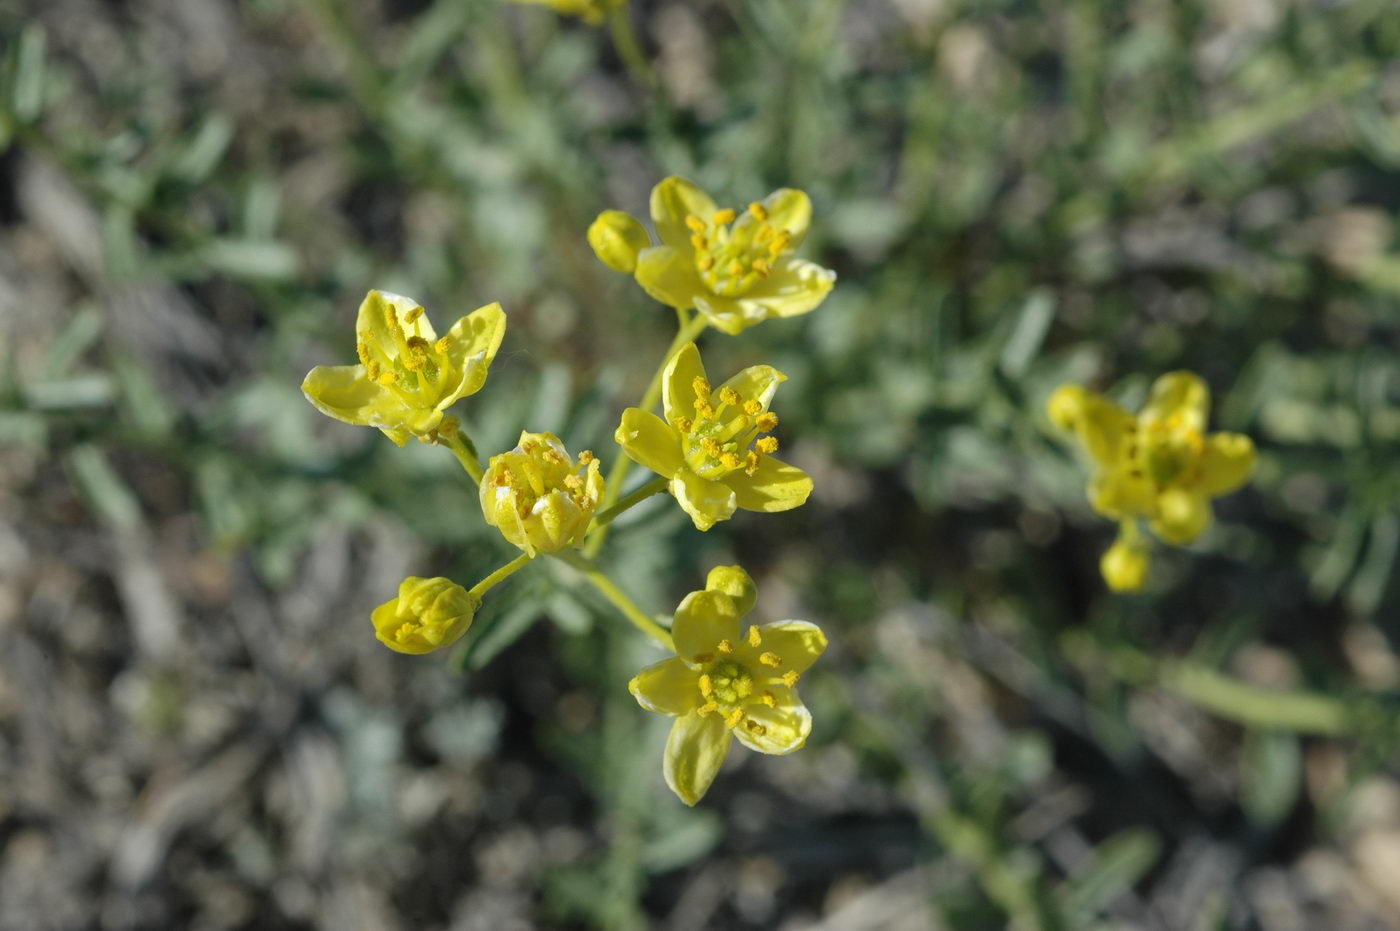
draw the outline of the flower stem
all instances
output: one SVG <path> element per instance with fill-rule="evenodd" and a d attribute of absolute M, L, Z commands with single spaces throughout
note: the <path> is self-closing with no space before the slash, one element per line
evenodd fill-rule
<path fill-rule="evenodd" d="M 526 553 L 500 567 L 483 579 L 470 589 L 468 593 L 479 599 L 489 590 L 532 561 L 535 557 Z"/>
<path fill-rule="evenodd" d="M 635 81 L 648 91 L 656 91 L 659 85 L 658 76 L 642 50 L 632 26 L 627 3 L 612 7 L 608 15 L 610 32 L 615 48 Z"/>
<path fill-rule="evenodd" d="M 459 431 L 451 436 L 442 440 L 456 456 L 464 469 L 476 485 L 480 485 L 483 473 L 474 444 L 466 434 Z"/>
<path fill-rule="evenodd" d="M 598 531 L 607 526 L 616 518 L 629 509 L 650 497 L 666 490 L 670 481 L 664 477 L 658 477 L 635 490 L 605 510 L 597 514 L 589 531 L 590 533 Z"/>
<path fill-rule="evenodd" d="M 636 627 L 666 648 L 674 652 L 674 645 L 670 633 L 644 612 L 587 556 L 564 550 L 553 555 L 576 569 Z"/>
<path fill-rule="evenodd" d="M 651 411 L 659 401 L 662 390 L 662 377 L 673 356 L 687 343 L 694 339 L 708 324 L 707 318 L 698 313 L 688 318 L 684 309 L 677 309 L 678 331 L 651 380 L 638 406 L 643 410 Z M 622 484 L 631 468 L 632 460 L 620 452 L 607 477 L 602 506 L 606 512 L 616 500 Z M 600 524 L 596 533 L 590 536 L 584 550 L 585 555 L 591 558 L 597 554 L 607 536 L 608 524 Z"/>

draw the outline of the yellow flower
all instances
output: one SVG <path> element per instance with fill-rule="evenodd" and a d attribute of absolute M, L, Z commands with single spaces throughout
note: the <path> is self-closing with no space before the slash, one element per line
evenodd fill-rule
<path fill-rule="evenodd" d="M 826 650 L 827 638 L 817 626 L 806 621 L 788 620 L 749 627 L 741 637 L 740 620 L 753 608 L 755 585 L 742 567 L 718 567 L 709 573 L 705 590 L 689 593 L 675 612 L 672 632 L 677 655 L 646 668 L 629 682 L 629 691 L 645 709 L 676 717 L 664 755 L 664 774 L 668 785 L 687 805 L 695 805 L 706 792 L 727 755 L 732 735 L 756 752 L 787 755 L 803 746 L 811 730 L 811 716 L 794 689 L 799 677 Z"/>
<path fill-rule="evenodd" d="M 301 388 L 308 400 L 322 412 L 346 423 L 376 427 L 401 447 L 412 436 L 432 438 L 449 406 L 481 389 L 505 333 L 506 317 L 499 304 L 489 304 L 459 319 L 443 337 L 438 337 L 420 304 L 410 298 L 372 289 L 361 304 L 356 324 L 359 365 L 317 366 L 307 376 Z"/>
<path fill-rule="evenodd" d="M 1154 383 L 1147 405 L 1136 417 L 1109 400 L 1075 385 L 1060 387 L 1048 401 L 1048 415 L 1058 426 L 1074 431 L 1098 468 L 1089 486 L 1090 503 L 1101 515 L 1121 521 L 1147 519 L 1158 538 L 1179 546 L 1200 537 L 1212 520 L 1211 500 L 1237 489 L 1249 480 L 1257 455 L 1250 437 L 1234 433 L 1206 433 L 1210 390 L 1195 374 L 1183 371 L 1166 374 Z M 1115 588 L 1147 573 L 1145 550 L 1140 569 L 1135 563 L 1138 557 L 1116 546 L 1104 559 L 1103 572 Z M 1127 549 L 1139 544 L 1120 542 Z"/>
<path fill-rule="evenodd" d="M 491 458 L 480 487 L 480 500 L 487 523 L 500 529 L 505 538 L 531 555 L 555 552 L 567 545 L 581 543 L 604 489 L 599 463 L 590 451 L 583 452 L 576 463 L 555 434 L 522 432 L 517 448 Z"/>
<path fill-rule="evenodd" d="M 578 16 L 593 26 L 603 22 L 608 9 L 623 7 L 628 0 L 515 0 L 515 2 L 548 5 L 560 14 Z"/>
<path fill-rule="evenodd" d="M 639 253 L 651 245 L 649 234 L 637 219 L 622 211 L 610 210 L 602 212 L 587 231 L 587 240 L 600 260 L 610 268 L 620 273 L 631 274 L 635 272 Z"/>
<path fill-rule="evenodd" d="M 779 443 L 770 433 L 778 424 L 778 416 L 768 411 L 773 394 L 786 376 L 768 365 L 750 366 L 713 390 L 694 343 L 689 343 L 674 355 L 663 371 L 663 405 L 665 420 L 637 407 L 625 410 L 614 438 L 632 460 L 671 480 L 669 490 L 702 532 L 731 516 L 737 508 L 773 513 L 803 505 L 812 490 L 812 481 L 804 471 L 772 457 Z"/>
<path fill-rule="evenodd" d="M 422 654 L 450 645 L 459 639 L 470 627 L 480 602 L 478 598 L 449 579 L 408 577 L 401 583 L 398 596 L 375 609 L 371 617 L 377 638 L 388 647 L 400 653 Z"/>
<path fill-rule="evenodd" d="M 767 319 L 805 314 L 817 307 L 834 287 L 836 273 L 793 255 L 807 233 L 812 211 L 810 200 L 801 190 L 783 188 L 741 211 L 722 209 L 704 192 L 687 180 L 672 176 L 654 186 L 649 207 L 661 244 L 640 250 L 635 267 L 635 279 L 654 299 L 679 309 L 695 308 L 715 327 L 732 335 Z M 598 255 L 612 268 L 619 268 L 601 250 Z"/>

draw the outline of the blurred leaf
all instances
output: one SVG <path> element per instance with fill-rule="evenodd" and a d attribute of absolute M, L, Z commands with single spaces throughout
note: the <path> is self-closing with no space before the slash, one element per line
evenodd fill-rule
<path fill-rule="evenodd" d="M 1280 732 L 1251 730 L 1246 733 L 1241 764 L 1240 782 L 1241 804 L 1249 818 L 1259 825 L 1273 827 L 1282 822 L 1295 807 L 1301 787 L 1303 758 L 1298 735 Z"/>
<path fill-rule="evenodd" d="M 1142 880 L 1160 856 L 1161 844 L 1154 832 L 1145 828 L 1130 828 L 1113 835 L 1095 847 L 1089 866 L 1079 872 L 1068 882 L 1064 896 L 1064 912 L 1071 927 L 1085 927 L 1103 910 Z"/>

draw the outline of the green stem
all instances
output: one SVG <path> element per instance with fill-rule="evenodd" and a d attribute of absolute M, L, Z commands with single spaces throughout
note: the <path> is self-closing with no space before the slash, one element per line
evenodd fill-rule
<path fill-rule="evenodd" d="M 576 569 L 636 627 L 666 648 L 674 652 L 674 644 L 670 633 L 642 611 L 593 561 L 586 556 L 565 550 L 552 554 Z"/>
<path fill-rule="evenodd" d="M 693 340 L 708 324 L 707 318 L 697 312 L 693 317 L 686 317 L 686 311 L 677 309 L 678 331 L 651 380 L 638 406 L 643 410 L 651 411 L 657 404 L 662 392 L 662 378 L 666 368 L 674 355 L 687 343 Z M 615 502 L 633 461 L 621 451 L 607 476 L 605 493 L 601 504 L 605 511 Z M 609 526 L 605 524 L 599 527 L 597 533 L 591 535 L 585 547 L 585 555 L 591 558 L 597 554 L 607 536 Z"/>
<path fill-rule="evenodd" d="M 610 507 L 596 515 L 588 533 L 596 532 L 609 525 L 617 517 L 642 501 L 666 490 L 670 481 L 664 477 L 658 477 L 635 490 Z"/>
<path fill-rule="evenodd" d="M 459 431 L 451 437 L 444 440 L 445 444 L 456 456 L 464 469 L 478 487 L 482 480 L 483 474 L 478 455 L 473 443 L 467 435 Z"/>
<path fill-rule="evenodd" d="M 631 24 L 627 3 L 622 3 L 611 8 L 608 14 L 609 26 L 613 43 L 634 81 L 649 91 L 655 92 L 659 86 L 658 76 L 641 48 Z"/>
<path fill-rule="evenodd" d="M 535 558 L 528 553 L 522 555 L 502 566 L 483 579 L 469 590 L 469 594 L 473 595 L 479 600 L 493 587 L 529 563 Z"/>

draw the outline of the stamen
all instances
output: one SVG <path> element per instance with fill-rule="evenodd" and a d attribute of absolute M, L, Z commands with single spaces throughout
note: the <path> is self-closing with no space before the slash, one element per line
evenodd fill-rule
<path fill-rule="evenodd" d="M 792 238 L 791 234 L 787 230 L 778 232 L 773 242 L 769 244 L 768 249 L 770 255 L 776 257 L 784 252 L 790 247 Z"/>
<path fill-rule="evenodd" d="M 369 355 L 369 347 L 367 341 L 362 339 L 357 341 L 356 351 L 361 364 L 369 368 L 373 363 Z"/>
<path fill-rule="evenodd" d="M 399 377 L 395 372 L 385 371 L 379 375 L 377 379 L 378 383 L 386 387 L 391 387 L 398 381 Z"/>
<path fill-rule="evenodd" d="M 745 470 L 747 474 L 751 476 L 755 474 L 758 468 L 760 461 L 759 455 L 750 449 L 746 456 Z"/>
<path fill-rule="evenodd" d="M 697 233 L 691 236 L 690 242 L 695 249 L 702 251 L 708 249 L 708 240 L 702 235 Z"/>
<path fill-rule="evenodd" d="M 418 318 L 422 316 L 425 309 L 421 306 L 415 306 L 403 314 L 403 320 L 405 324 L 412 324 L 416 322 Z"/>
<path fill-rule="evenodd" d="M 735 648 L 732 642 L 727 639 L 722 639 L 718 645 L 718 650 L 723 653 L 729 654 L 734 652 Z"/>
<path fill-rule="evenodd" d="M 677 421 L 675 425 L 679 431 L 686 434 L 690 433 L 694 425 L 692 418 L 681 417 Z"/>
<path fill-rule="evenodd" d="M 708 254 L 704 254 L 698 260 L 698 265 L 702 271 L 710 271 L 716 263 L 714 256 Z"/>
<path fill-rule="evenodd" d="M 756 735 L 761 737 L 766 735 L 766 726 L 752 719 L 747 719 L 746 725 L 750 731 Z"/>
<path fill-rule="evenodd" d="M 726 725 L 731 729 L 737 727 L 744 719 L 744 714 L 742 710 L 736 708 L 726 716 Z"/>
<path fill-rule="evenodd" d="M 779 447 L 778 440 L 774 437 L 768 436 L 760 439 L 755 445 L 759 453 L 766 454 L 771 454 L 777 451 Z"/>
<path fill-rule="evenodd" d="M 761 697 L 764 704 L 771 708 L 776 708 L 777 702 L 776 696 L 774 694 L 771 690 L 765 690 Z"/>
<path fill-rule="evenodd" d="M 735 210 L 731 208 L 725 208 L 715 213 L 712 219 L 714 224 L 722 226 L 732 223 L 736 218 L 737 215 Z"/>
<path fill-rule="evenodd" d="M 563 478 L 564 485 L 569 489 L 576 492 L 582 489 L 584 482 L 577 474 L 569 474 Z"/>
<path fill-rule="evenodd" d="M 434 345 L 435 351 L 441 355 L 447 355 L 451 345 L 451 339 L 447 336 L 443 336 L 436 341 Z"/>
<path fill-rule="evenodd" d="M 694 407 L 697 413 L 703 418 L 709 419 L 715 416 L 714 410 L 706 398 L 701 397 L 697 397 L 694 402 Z"/>
<path fill-rule="evenodd" d="M 702 718 L 717 711 L 718 707 L 717 703 L 713 701 L 709 701 L 697 709 L 697 712 Z"/>
<path fill-rule="evenodd" d="M 762 404 L 757 400 L 752 399 L 745 402 L 743 406 L 745 413 L 751 416 L 758 415 L 762 410 Z"/>
<path fill-rule="evenodd" d="M 726 270 L 729 275 L 736 276 L 742 274 L 744 267 L 739 260 L 735 259 L 729 265 Z"/>
<path fill-rule="evenodd" d="M 759 221 L 766 221 L 769 215 L 768 211 L 764 205 L 758 202 L 754 202 L 749 205 L 748 210 L 755 219 Z"/>
<path fill-rule="evenodd" d="M 703 697 L 708 699 L 714 694 L 714 687 L 711 677 L 707 674 L 702 674 L 699 678 L 698 682 L 700 691 Z"/>
<path fill-rule="evenodd" d="M 759 656 L 759 662 L 770 667 L 777 667 L 782 664 L 782 660 L 777 654 L 770 652 L 765 652 Z"/>
<path fill-rule="evenodd" d="M 748 630 L 747 639 L 749 646 L 756 648 L 760 646 L 762 641 L 760 631 L 756 625 L 751 625 Z"/>
<path fill-rule="evenodd" d="M 708 399 L 712 392 L 711 386 L 708 380 L 702 376 L 695 376 L 692 381 L 692 389 L 698 397 L 702 397 Z"/>
<path fill-rule="evenodd" d="M 721 400 L 726 404 L 736 406 L 742 404 L 742 399 L 736 390 L 727 386 L 720 389 L 720 394 Z"/>
<path fill-rule="evenodd" d="M 790 670 L 781 677 L 785 685 L 790 688 L 795 686 L 799 680 L 800 674 L 794 670 Z"/>
<path fill-rule="evenodd" d="M 743 463 L 736 453 L 728 452 L 720 456 L 720 460 L 724 467 L 731 470 L 738 469 Z"/>
<path fill-rule="evenodd" d="M 771 270 L 771 264 L 766 260 L 761 258 L 753 260 L 751 264 L 754 271 L 758 273 L 761 277 L 767 277 Z"/>
<path fill-rule="evenodd" d="M 367 370 L 367 374 L 370 380 L 378 382 L 382 371 L 379 363 L 371 359 L 366 365 Z"/>
<path fill-rule="evenodd" d="M 760 246 L 770 241 L 774 237 L 775 233 L 774 229 L 766 223 L 759 228 L 754 237 L 754 242 Z"/>
<path fill-rule="evenodd" d="M 777 415 L 771 412 L 767 412 L 757 418 L 756 425 L 761 432 L 770 432 L 776 428 L 779 423 L 779 419 Z"/>
<path fill-rule="evenodd" d="M 695 233 L 699 234 L 705 232 L 707 228 L 706 224 L 693 214 L 687 216 L 685 220 L 685 225 Z"/>
<path fill-rule="evenodd" d="M 579 454 L 578 461 L 580 466 L 588 466 L 597 458 L 591 450 L 584 450 Z"/>

